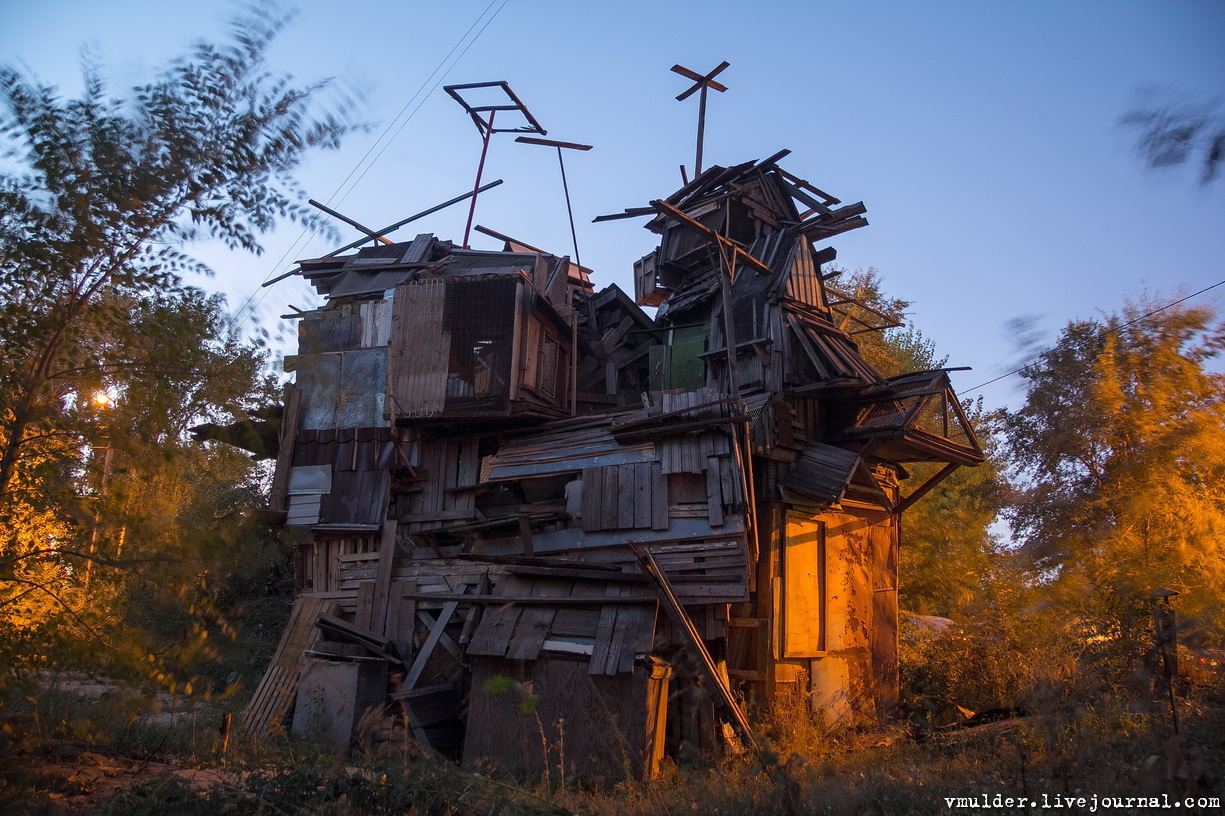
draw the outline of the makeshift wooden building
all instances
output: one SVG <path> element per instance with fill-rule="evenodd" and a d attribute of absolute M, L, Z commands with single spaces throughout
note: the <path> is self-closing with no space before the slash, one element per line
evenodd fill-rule
<path fill-rule="evenodd" d="M 299 270 L 328 301 L 300 318 L 300 353 L 285 363 L 298 377 L 287 393 L 271 508 L 297 532 L 297 604 L 276 657 L 245 715 L 249 729 L 285 726 L 294 703 L 346 723 L 334 740 L 384 733 L 398 720 L 424 749 L 522 774 L 540 772 L 551 760 L 540 744 L 563 744 L 567 762 L 577 773 L 651 773 L 665 749 L 707 748 L 734 724 L 747 740 L 746 714 L 770 706 L 781 688 L 803 688 L 815 714 L 829 720 L 888 714 L 897 697 L 898 520 L 905 509 L 958 466 L 978 464 L 982 454 L 943 370 L 884 378 L 860 356 L 854 336 L 890 324 L 835 292 L 821 267 L 835 258 L 825 239 L 865 224 L 863 205 L 841 203 L 777 165 L 786 151 L 765 161 L 708 169 L 672 196 L 623 215 L 648 217 L 661 245 L 635 265 L 635 298 L 612 286 L 596 292 L 587 268 L 503 236 L 501 251 L 468 250 L 431 236 L 302 262 Z"/>

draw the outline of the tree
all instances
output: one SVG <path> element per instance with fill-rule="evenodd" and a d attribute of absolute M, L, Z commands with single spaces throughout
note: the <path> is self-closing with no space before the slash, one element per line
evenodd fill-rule
<path fill-rule="evenodd" d="M 1025 407 L 1006 415 L 1007 441 L 1022 499 L 1012 510 L 1013 527 L 1033 576 L 1066 602 L 1063 613 L 1082 617 L 1094 636 L 1136 646 L 1148 618 L 1147 603 L 1151 591 L 1160 586 L 1181 591 L 1180 609 L 1207 630 L 1225 623 L 1225 591 L 1225 377 L 1206 366 L 1225 346 L 1225 325 L 1215 324 L 1211 309 L 1180 306 L 1158 309 L 1141 301 L 1102 321 L 1072 321 L 1056 343 L 1021 372 L 1028 383 Z"/>
<path fill-rule="evenodd" d="M 271 228 L 279 217 L 300 218 L 308 212 L 290 175 L 309 148 L 334 147 L 349 127 L 340 111 L 316 115 L 311 101 L 320 86 L 294 87 L 287 78 L 270 76 L 263 67 L 263 54 L 283 21 L 267 15 L 234 23 L 234 42 L 221 48 L 203 42 L 125 100 L 109 98 L 97 71 L 87 67 L 83 97 L 65 103 L 52 88 L 31 82 L 11 68 L 0 68 L 0 99 L 6 108 L 0 127 L 22 172 L 0 174 L 0 340 L 6 351 L 0 363 L 0 508 L 6 503 L 30 443 L 65 433 L 74 401 L 92 385 L 157 365 L 139 355 L 140 345 L 131 343 L 130 311 L 184 291 L 181 272 L 206 270 L 178 248 L 197 236 L 218 237 L 230 246 L 260 252 L 257 234 Z"/>
<path fill-rule="evenodd" d="M 258 236 L 282 218 L 299 219 L 308 213 L 291 175 L 309 149 L 334 147 L 349 128 L 344 104 L 320 112 L 316 85 L 301 87 L 265 71 L 263 54 L 285 20 L 257 9 L 253 18 L 235 21 L 229 45 L 200 44 L 125 98 L 111 98 L 96 70 L 87 67 L 84 95 L 69 102 L 10 68 L 0 68 L 0 126 L 8 161 L 0 176 L 0 435 L 0 652 L 0 662 L 11 667 L 13 654 L 44 654 L 55 640 L 88 631 L 99 644 L 139 607 L 133 600 L 143 590 L 184 594 L 183 615 L 209 593 L 198 586 L 216 582 L 219 555 L 234 555 L 237 512 L 258 496 L 254 464 L 239 455 L 195 446 L 183 440 L 188 426 L 203 419 L 237 417 L 273 396 L 261 348 L 234 335 L 222 301 L 184 283 L 184 273 L 209 271 L 180 248 L 197 236 L 219 238 L 231 247 L 260 252 Z"/>
<path fill-rule="evenodd" d="M 993 570 L 998 547 L 990 529 L 1006 499 L 993 434 L 994 418 L 983 411 L 981 405 L 965 404 L 966 411 L 988 453 L 988 461 L 976 468 L 960 468 L 905 512 L 901 528 L 900 602 L 905 609 L 922 614 L 955 615 L 975 598 Z M 886 294 L 882 277 L 875 268 L 842 273 L 837 279 L 836 291 L 860 304 L 846 306 L 867 324 L 895 324 L 881 331 L 862 332 L 854 335 L 861 355 L 885 377 L 945 367 L 948 358 L 939 356 L 932 342 L 908 321 L 911 302 Z M 934 474 L 939 466 L 918 464 L 910 467 L 915 484 Z"/>

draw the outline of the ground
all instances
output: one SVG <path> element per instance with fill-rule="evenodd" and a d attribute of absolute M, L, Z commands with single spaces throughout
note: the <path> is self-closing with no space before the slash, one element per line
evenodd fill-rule
<path fill-rule="evenodd" d="M 165 721 L 81 737 L 65 734 L 66 723 L 82 731 L 87 711 L 67 704 L 6 718 L 0 770 L 0 812 L 44 815 L 172 813 L 423 813 L 456 814 L 582 813 L 630 816 L 663 813 L 773 814 L 842 813 L 946 814 L 958 812 L 949 797 L 1028 797 L 1051 804 L 1084 795 L 1087 804 L 1059 812 L 1091 812 L 1091 797 L 1169 796 L 1182 813 L 1219 813 L 1210 800 L 1225 797 L 1225 672 L 1204 673 L 1179 701 L 1181 734 L 1173 734 L 1168 709 L 1127 710 L 1111 705 L 1037 714 L 972 728 L 922 732 L 906 721 L 823 734 L 791 715 L 762 726 L 762 742 L 772 747 L 758 756 L 704 758 L 687 767 L 669 763 L 662 778 L 650 783 L 626 781 L 608 790 L 585 789 L 555 772 L 550 784 L 494 779 L 409 755 L 330 754 L 283 740 L 257 745 L 239 737 L 221 754 L 215 705 L 167 725 Z M 1027 812 L 1006 806 L 990 812 Z"/>

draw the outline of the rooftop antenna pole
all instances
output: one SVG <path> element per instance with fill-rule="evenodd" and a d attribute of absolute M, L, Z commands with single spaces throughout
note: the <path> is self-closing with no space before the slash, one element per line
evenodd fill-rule
<path fill-rule="evenodd" d="M 472 119 L 482 136 L 482 149 L 464 234 L 463 247 L 469 249 L 469 239 L 472 226 L 478 193 L 481 189 L 480 182 L 492 133 L 501 132 L 524 132 L 545 135 L 547 132 L 514 93 L 505 81 L 496 81 L 444 86 L 444 90 L 462 106 Z M 509 100 L 509 104 L 497 104 L 475 105 L 469 103 L 460 92 L 464 91 L 485 88 L 499 88 Z M 494 128 L 494 119 L 498 111 L 516 111 L 521 114 L 527 125 L 508 128 Z"/>
<path fill-rule="evenodd" d="M 493 132 L 493 125 L 496 111 L 490 111 L 487 126 L 481 128 L 483 132 L 482 146 L 474 187 L 474 193 L 471 198 L 470 205 L 464 232 L 463 245 L 465 249 L 469 248 L 469 238 L 478 196 L 475 191 L 479 189 L 491 136 Z"/>
<path fill-rule="evenodd" d="M 677 64 L 672 67 L 672 71 L 694 81 L 694 85 L 675 98 L 679 101 L 683 101 L 696 91 L 700 91 L 695 167 L 694 174 L 695 178 L 701 174 L 702 168 L 706 108 L 708 87 L 720 92 L 725 92 L 728 88 L 720 82 L 714 81 L 714 77 L 731 65 L 724 60 L 713 70 L 707 74 L 703 75 Z"/>
<path fill-rule="evenodd" d="M 516 137 L 516 142 L 536 145 L 551 146 L 556 148 L 558 157 L 574 249 L 575 263 L 581 267 L 581 260 L 579 254 L 574 218 L 565 170 L 562 149 L 565 148 L 586 151 L 590 150 L 594 146 L 581 144 L 542 139 L 524 136 Z"/>

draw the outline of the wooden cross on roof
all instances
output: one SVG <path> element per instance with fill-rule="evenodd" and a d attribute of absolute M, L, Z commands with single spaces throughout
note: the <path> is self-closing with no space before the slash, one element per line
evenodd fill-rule
<path fill-rule="evenodd" d="M 713 79 L 730 65 L 727 61 L 723 61 L 712 71 L 703 75 L 677 64 L 672 67 L 672 71 L 694 81 L 694 85 L 676 97 L 677 101 L 683 101 L 696 91 L 700 91 L 696 154 L 694 175 L 695 179 L 702 171 L 702 164 L 706 103 L 708 87 L 720 92 L 725 92 L 727 87 Z"/>

